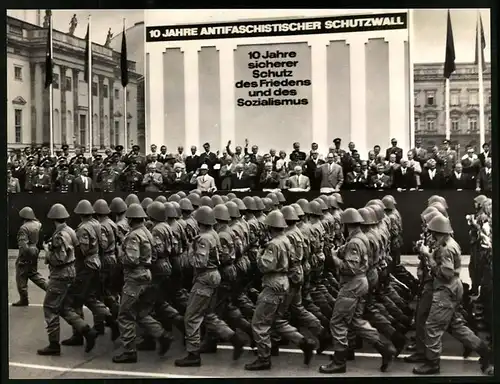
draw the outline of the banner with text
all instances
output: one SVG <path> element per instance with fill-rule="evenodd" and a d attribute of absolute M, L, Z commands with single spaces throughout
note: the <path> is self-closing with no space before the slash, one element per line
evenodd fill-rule
<path fill-rule="evenodd" d="M 283 148 L 283 139 L 287 137 L 295 137 L 297 142 L 311 142 L 312 112 L 311 50 L 307 43 L 291 43 L 289 44 L 275 44 L 238 46 L 234 56 L 235 68 L 235 84 L 236 142 L 243 142 L 246 137 L 252 142 L 252 133 L 258 135 L 253 138 L 262 142 L 262 133 L 265 132 L 265 146 Z"/>
<path fill-rule="evenodd" d="M 406 29 L 408 17 L 406 11 L 397 13 L 372 14 L 364 15 L 350 15 L 313 18 L 302 18 L 283 20 L 262 20 L 238 22 L 182 25 L 150 26 L 146 27 L 146 42 L 155 42 L 192 40 L 257 37 L 316 34 L 323 34 Z"/>

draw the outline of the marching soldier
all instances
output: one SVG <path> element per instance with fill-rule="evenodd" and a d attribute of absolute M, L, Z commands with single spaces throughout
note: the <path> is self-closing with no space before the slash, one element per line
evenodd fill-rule
<path fill-rule="evenodd" d="M 41 228 L 41 223 L 37 220 L 33 211 L 30 207 L 25 207 L 18 213 L 23 222 L 17 234 L 17 240 L 19 252 L 16 262 L 16 284 L 20 296 L 20 300 L 12 304 L 13 307 L 29 306 L 28 293 L 28 279 L 40 288 L 46 291 L 47 287 L 47 282 L 38 271 L 38 260 L 39 250 L 37 247 L 39 239 L 39 235 Z"/>

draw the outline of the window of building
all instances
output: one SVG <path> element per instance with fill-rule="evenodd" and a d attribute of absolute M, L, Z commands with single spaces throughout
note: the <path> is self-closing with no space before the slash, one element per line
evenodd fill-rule
<path fill-rule="evenodd" d="M 22 36 L 23 34 L 23 29 L 21 27 L 13 25 L 9 25 L 9 32 L 16 35 Z"/>
<path fill-rule="evenodd" d="M 98 84 L 96 82 L 92 82 L 92 96 L 98 96 L 98 89 L 97 91 Z"/>
<path fill-rule="evenodd" d="M 469 116 L 468 122 L 469 130 L 471 133 L 479 131 L 478 130 L 478 121 L 476 116 L 471 116 L 470 118 Z"/>
<path fill-rule="evenodd" d="M 476 90 L 473 90 L 469 91 L 469 105 L 477 105 L 479 104 L 478 99 L 478 91 Z"/>
<path fill-rule="evenodd" d="M 131 92 L 127 91 L 126 96 L 126 100 L 129 101 L 130 101 L 130 93 Z"/>
<path fill-rule="evenodd" d="M 414 128 L 415 132 L 419 132 L 420 130 L 420 118 L 417 118 L 417 116 L 414 120 Z"/>
<path fill-rule="evenodd" d="M 435 129 L 435 119 L 433 118 L 427 118 L 426 121 L 426 130 L 429 131 L 434 131 Z"/>
<path fill-rule="evenodd" d="M 14 66 L 14 70 L 15 80 L 21 81 L 23 80 L 22 73 L 22 67 L 20 66 Z"/>
<path fill-rule="evenodd" d="M 15 109 L 15 143 L 21 143 L 22 141 L 22 109 Z"/>
<path fill-rule="evenodd" d="M 60 81 L 59 74 L 55 73 L 53 73 L 53 89 L 59 89 L 60 83 Z"/>
<path fill-rule="evenodd" d="M 418 107 L 419 105 L 420 107 L 419 99 L 418 94 L 419 96 L 419 92 L 418 91 L 414 93 L 414 106 Z"/>
<path fill-rule="evenodd" d="M 103 85 L 103 96 L 104 98 L 108 98 L 108 85 Z"/>
<path fill-rule="evenodd" d="M 435 100 L 435 92 L 433 91 L 427 91 L 426 94 L 426 105 L 433 106 L 434 106 L 436 101 Z"/>
<path fill-rule="evenodd" d="M 119 98 L 120 94 L 119 96 L 119 91 L 120 90 L 116 89 L 114 91 L 114 98 L 117 100 L 119 100 L 120 96 Z"/>
<path fill-rule="evenodd" d="M 451 131 L 452 131 L 456 132 L 460 130 L 460 126 L 459 119 L 455 118 L 454 118 L 452 119 L 451 120 Z"/>
<path fill-rule="evenodd" d="M 65 79 L 65 91 L 72 91 L 72 78 L 68 76 L 66 76 Z"/>
<path fill-rule="evenodd" d="M 453 106 L 459 106 L 460 104 L 460 94 L 457 92 L 452 92 L 450 95 L 450 105 Z"/>

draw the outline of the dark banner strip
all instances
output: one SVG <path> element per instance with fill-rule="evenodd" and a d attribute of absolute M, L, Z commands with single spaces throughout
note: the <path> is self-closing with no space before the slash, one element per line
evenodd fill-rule
<path fill-rule="evenodd" d="M 146 42 L 153 42 L 217 39 L 300 35 L 342 33 L 405 29 L 407 28 L 407 12 L 391 13 L 362 15 L 336 16 L 316 18 L 305 18 L 282 20 L 264 20 L 218 23 L 157 26 L 150 26 L 146 28 Z"/>

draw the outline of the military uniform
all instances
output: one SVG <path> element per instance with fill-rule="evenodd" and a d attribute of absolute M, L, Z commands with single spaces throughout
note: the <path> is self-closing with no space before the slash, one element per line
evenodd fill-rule
<path fill-rule="evenodd" d="M 137 192 L 140 190 L 141 186 L 142 178 L 143 178 L 142 174 L 135 169 L 128 169 L 130 170 L 126 171 L 121 175 L 122 179 L 122 190 L 133 193 L 133 192 Z"/>

